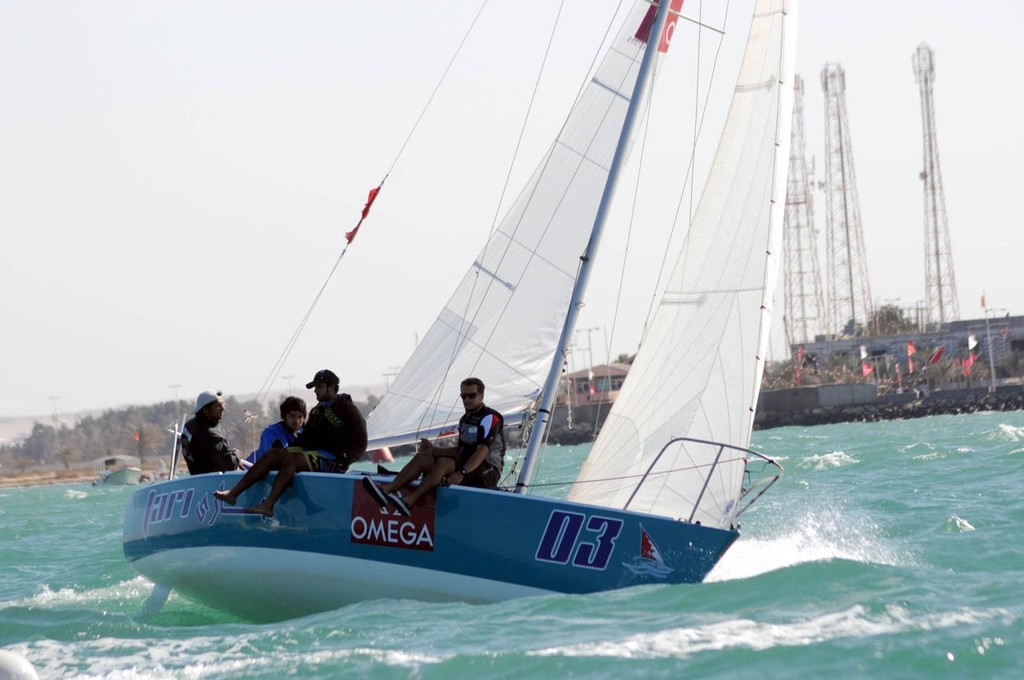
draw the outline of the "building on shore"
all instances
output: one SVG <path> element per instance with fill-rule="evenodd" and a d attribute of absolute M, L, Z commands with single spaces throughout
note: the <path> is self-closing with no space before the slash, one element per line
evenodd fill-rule
<path fill-rule="evenodd" d="M 994 364 L 997 379 L 1010 377 L 999 365 L 1007 356 L 1015 352 L 1024 353 L 1024 316 L 1007 316 L 954 321 L 943 324 L 941 328 L 886 336 L 855 336 L 832 339 L 825 336 L 816 336 L 815 341 L 793 346 L 793 356 L 811 357 L 820 365 L 830 357 L 839 356 L 860 358 L 871 365 L 886 356 L 906 367 L 911 362 L 923 367 L 940 347 L 945 349 L 941 352 L 951 359 L 966 359 L 971 354 L 984 365 Z"/>

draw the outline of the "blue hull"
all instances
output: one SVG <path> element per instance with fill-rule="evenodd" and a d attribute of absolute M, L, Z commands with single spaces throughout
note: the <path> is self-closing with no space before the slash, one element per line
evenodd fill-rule
<path fill-rule="evenodd" d="M 415 508 L 411 519 L 380 508 L 364 490 L 358 474 L 301 473 L 277 505 L 273 519 L 241 513 L 240 508 L 258 503 L 269 490 L 273 475 L 243 494 L 236 509 L 214 499 L 211 491 L 232 486 L 242 473 L 200 475 L 151 485 L 131 494 L 124 527 L 124 552 L 134 568 L 153 582 L 204 604 L 254 620 L 277 620 L 336 608 L 370 598 L 406 598 L 433 601 L 489 602 L 545 593 L 588 593 L 653 583 L 692 583 L 702 581 L 739 534 L 658 517 L 538 497 L 460 487 L 441 488 Z"/>

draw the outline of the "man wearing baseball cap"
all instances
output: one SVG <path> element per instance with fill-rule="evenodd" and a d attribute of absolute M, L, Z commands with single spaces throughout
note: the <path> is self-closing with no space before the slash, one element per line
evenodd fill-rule
<path fill-rule="evenodd" d="M 224 432 L 219 424 L 225 412 L 225 403 L 221 392 L 204 391 L 197 397 L 196 406 L 193 411 L 194 417 L 185 423 L 181 436 L 182 447 L 189 473 L 195 475 L 212 472 L 223 472 L 237 469 L 239 465 L 237 451 L 229 446 Z"/>
<path fill-rule="evenodd" d="M 365 420 L 348 393 L 339 394 L 340 380 L 332 370 L 319 370 L 306 387 L 314 390 L 318 403 L 312 410 L 304 427 L 292 446 L 285 448 L 278 447 L 268 450 L 246 473 L 232 489 L 214 492 L 215 498 L 234 506 L 240 494 L 275 469 L 278 473 L 267 499 L 258 505 L 245 508 L 246 512 L 272 517 L 275 503 L 289 486 L 296 473 L 306 471 L 345 473 L 351 463 L 359 459 L 366 450 L 367 436 Z"/>

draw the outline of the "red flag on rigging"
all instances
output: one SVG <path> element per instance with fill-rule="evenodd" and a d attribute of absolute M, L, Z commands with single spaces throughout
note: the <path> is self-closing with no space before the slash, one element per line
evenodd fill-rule
<path fill-rule="evenodd" d="M 941 346 L 935 351 L 929 360 L 928 364 L 934 364 L 939 361 L 939 360 L 945 351 L 946 350 L 945 346 Z"/>
<path fill-rule="evenodd" d="M 355 227 L 355 228 L 345 234 L 346 240 L 349 244 L 353 241 L 357 234 L 362 223 L 367 217 L 372 206 L 382 186 L 378 186 L 371 190 L 368 195 L 368 199 L 362 211 L 360 221 Z"/>

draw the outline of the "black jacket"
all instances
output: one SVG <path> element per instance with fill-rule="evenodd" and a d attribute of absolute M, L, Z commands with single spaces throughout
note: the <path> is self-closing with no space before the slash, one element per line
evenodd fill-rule
<path fill-rule="evenodd" d="M 330 404 L 318 403 L 311 411 L 309 417 L 302 430 L 292 445 L 307 450 L 320 450 L 328 452 L 341 459 L 351 462 L 357 460 L 366 449 L 367 443 L 367 433 L 365 420 L 349 395 L 340 393 Z"/>
<path fill-rule="evenodd" d="M 195 475 L 212 472 L 232 471 L 238 468 L 238 456 L 236 450 L 229 447 L 223 429 L 205 418 L 201 412 L 185 424 L 181 436 L 181 442 L 189 473 Z"/>

